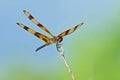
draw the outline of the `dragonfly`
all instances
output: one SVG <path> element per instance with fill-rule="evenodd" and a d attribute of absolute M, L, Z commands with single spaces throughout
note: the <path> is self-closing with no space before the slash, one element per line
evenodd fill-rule
<path fill-rule="evenodd" d="M 28 11 L 24 10 L 23 11 L 24 13 L 30 21 L 31 21 L 40 28 L 51 36 L 52 37 L 49 37 L 41 33 L 37 32 L 34 30 L 21 23 L 18 23 L 16 24 L 30 33 L 37 37 L 43 41 L 44 41 L 45 44 L 39 47 L 35 50 L 36 52 L 41 49 L 54 43 L 57 45 L 63 41 L 63 37 L 72 33 L 84 24 L 82 21 L 80 24 L 79 24 L 73 27 L 72 28 L 65 31 L 56 36 L 55 36 L 44 26 L 35 19 Z"/>

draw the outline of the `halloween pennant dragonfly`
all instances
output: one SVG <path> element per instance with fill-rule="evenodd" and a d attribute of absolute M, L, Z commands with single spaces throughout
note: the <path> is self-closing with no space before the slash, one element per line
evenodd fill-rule
<path fill-rule="evenodd" d="M 84 24 L 82 23 L 81 23 L 77 25 L 72 28 L 65 31 L 61 33 L 57 36 L 55 36 L 44 26 L 35 19 L 28 11 L 24 10 L 23 11 L 26 16 L 27 16 L 30 21 L 31 21 L 40 28 L 51 36 L 52 37 L 49 37 L 45 35 L 35 31 L 32 29 L 21 23 L 17 23 L 17 25 L 21 27 L 27 31 L 40 39 L 46 43 L 42 46 L 41 46 L 35 50 L 37 51 L 46 46 L 50 45 L 54 43 L 58 44 L 59 43 L 63 40 L 63 37 L 74 32 L 76 30 Z"/>

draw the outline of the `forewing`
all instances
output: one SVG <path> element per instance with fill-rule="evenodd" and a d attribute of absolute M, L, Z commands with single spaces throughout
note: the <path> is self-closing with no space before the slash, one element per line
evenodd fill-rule
<path fill-rule="evenodd" d="M 84 24 L 82 23 L 79 24 L 72 28 L 65 31 L 58 35 L 61 36 L 63 37 L 72 33 Z"/>
<path fill-rule="evenodd" d="M 30 20 L 36 25 L 49 34 L 53 37 L 54 37 L 52 33 L 44 26 L 35 19 L 28 11 L 24 10 L 23 11 L 28 18 Z"/>
<path fill-rule="evenodd" d="M 30 33 L 34 35 L 45 42 L 46 44 L 50 44 L 50 38 L 46 36 L 43 34 L 39 33 L 28 27 L 23 24 L 19 23 L 16 24 L 21 27 Z"/>

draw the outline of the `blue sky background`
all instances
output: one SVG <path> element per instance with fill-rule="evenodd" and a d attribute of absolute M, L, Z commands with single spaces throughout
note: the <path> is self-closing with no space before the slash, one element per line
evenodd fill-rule
<path fill-rule="evenodd" d="M 75 61 L 80 60 L 81 64 L 84 59 L 87 59 L 83 57 L 90 55 L 91 54 L 81 54 L 82 52 L 89 51 L 87 52 L 94 51 L 93 47 L 91 51 L 87 46 L 94 45 L 98 47 L 100 44 L 103 46 L 107 44 L 101 44 L 103 42 L 98 42 L 105 40 L 102 38 L 106 38 L 106 42 L 107 42 L 107 37 L 111 40 L 112 36 L 116 36 L 116 38 L 119 31 L 119 26 L 111 26 L 113 25 L 117 25 L 119 22 L 120 18 L 119 13 L 120 15 L 120 1 L 118 0 L 58 0 L 60 1 L 54 0 L 49 0 L 51 1 L 45 0 L 23 1 L 18 1 L 14 0 L 10 1 L 6 0 L 1 0 L 0 3 L 0 28 L 1 26 L 0 33 L 0 50 L 0 78 L 3 80 L 8 80 L 3 78 L 7 77 L 10 75 L 11 71 L 13 71 L 13 73 L 21 73 L 15 71 L 19 70 L 24 71 L 24 68 L 31 72 L 42 76 L 43 80 L 53 79 L 55 80 L 54 76 L 60 77 L 59 75 L 63 74 L 67 75 L 62 78 L 66 80 L 66 76 L 69 76 L 69 75 L 54 45 L 48 46 L 36 53 L 35 49 L 40 46 L 43 45 L 43 42 L 27 32 L 15 24 L 18 22 L 20 22 L 38 31 L 47 35 L 44 31 L 41 30 L 36 26 L 24 15 L 23 10 L 27 10 L 28 11 L 41 23 L 49 29 L 52 33 L 56 35 L 60 33 L 65 30 L 70 28 L 81 22 L 84 22 L 84 25 L 78 30 L 72 34 L 64 38 L 63 43 L 65 50 L 65 55 L 71 67 L 77 76 L 78 80 L 79 80 L 79 76 L 81 72 L 77 72 L 76 65 L 80 65 Z M 79 51 L 79 56 L 75 56 L 79 47 L 83 50 Z M 97 45 L 91 43 L 99 43 L 99 45 Z M 81 78 L 84 80 L 88 80 L 89 79 L 84 79 L 84 77 Z M 50 75 L 48 75 L 52 72 L 54 72 Z M 71 78 L 67 77 L 67 80 Z M 8 78 L 12 80 L 16 79 Z M 100 54 L 96 56 L 101 56 Z M 46 77 L 47 75 L 48 79 L 44 77 Z M 119 53 L 120 53 L 119 49 L 118 52 Z M 82 74 L 85 75 L 85 73 Z M 76 51 L 75 53 L 73 52 Z M 58 73 L 53 73 L 56 72 Z"/>

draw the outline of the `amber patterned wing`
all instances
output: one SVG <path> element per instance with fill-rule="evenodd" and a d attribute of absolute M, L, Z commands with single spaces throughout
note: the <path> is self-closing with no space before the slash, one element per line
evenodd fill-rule
<path fill-rule="evenodd" d="M 28 18 L 30 20 L 36 25 L 49 34 L 53 37 L 55 36 L 44 26 L 35 19 L 28 11 L 24 10 L 23 11 Z"/>
<path fill-rule="evenodd" d="M 72 33 L 84 24 L 82 23 L 79 24 L 72 28 L 65 31 L 58 35 L 58 36 L 62 36 L 63 37 Z"/>
<path fill-rule="evenodd" d="M 50 43 L 50 38 L 46 36 L 43 34 L 39 33 L 28 27 L 23 24 L 19 23 L 16 24 L 21 27 L 30 33 L 34 35 L 45 42 L 46 44 L 50 44 L 51 42 Z"/>

